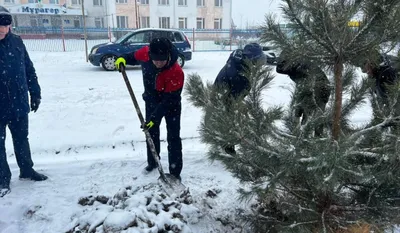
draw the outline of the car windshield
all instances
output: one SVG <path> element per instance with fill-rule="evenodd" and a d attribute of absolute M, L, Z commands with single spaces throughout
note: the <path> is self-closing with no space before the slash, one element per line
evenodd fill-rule
<path fill-rule="evenodd" d="M 115 41 L 115 43 L 120 43 L 125 40 L 132 35 L 133 32 L 130 32 L 126 34 Z"/>

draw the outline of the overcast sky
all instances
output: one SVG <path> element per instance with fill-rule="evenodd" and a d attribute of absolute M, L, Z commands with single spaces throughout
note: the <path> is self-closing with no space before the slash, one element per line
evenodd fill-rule
<path fill-rule="evenodd" d="M 279 6 L 282 2 L 279 0 L 232 0 L 232 16 L 235 24 L 240 28 L 245 28 L 247 24 L 252 25 L 259 25 L 264 22 L 264 15 L 267 13 L 273 13 L 280 14 Z"/>

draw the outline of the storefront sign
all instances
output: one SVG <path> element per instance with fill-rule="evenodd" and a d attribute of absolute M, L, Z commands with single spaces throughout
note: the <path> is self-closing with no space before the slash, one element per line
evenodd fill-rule
<path fill-rule="evenodd" d="M 60 6 L 53 4 L 20 4 L 22 5 L 11 6 L 8 8 L 11 14 L 23 14 L 42 15 L 82 15 L 82 12 L 80 8 L 74 8 L 62 6 Z M 86 11 L 85 14 L 87 13 Z"/>
<path fill-rule="evenodd" d="M 26 6 L 27 7 L 22 6 L 22 13 L 40 14 L 55 14 L 55 15 L 59 14 L 60 10 L 61 9 L 53 8 L 43 8 L 45 7 L 39 8 L 33 8 Z"/>

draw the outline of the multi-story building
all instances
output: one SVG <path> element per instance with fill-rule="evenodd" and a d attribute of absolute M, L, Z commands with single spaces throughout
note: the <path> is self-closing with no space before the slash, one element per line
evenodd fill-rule
<path fill-rule="evenodd" d="M 63 26 L 67 28 L 79 28 L 83 27 L 83 11 L 85 14 L 86 26 L 100 28 L 111 26 L 116 19 L 115 16 L 115 3 L 111 0 L 0 0 L 0 5 L 2 5 L 9 9 L 13 16 L 13 27 L 59 27 Z M 82 1 L 84 4 L 84 12 L 82 9 Z"/>
<path fill-rule="evenodd" d="M 113 26 L 117 28 L 139 28 L 139 19 L 137 18 L 138 14 L 137 15 L 137 10 L 139 6 L 138 0 L 116 0 L 116 22 Z M 148 3 L 149 0 L 147 0 Z"/>
<path fill-rule="evenodd" d="M 116 0 L 117 27 L 122 28 L 136 28 L 153 27 L 157 28 L 206 29 L 231 29 L 232 0 L 136 0 Z"/>
<path fill-rule="evenodd" d="M 162 28 L 201 29 L 231 29 L 232 0 L 8 0 L 7 0 L 0 0 L 0 4 L 8 8 L 13 15 L 14 19 L 13 27 L 50 27 L 83 28 L 83 20 L 82 1 L 84 4 L 84 9 L 86 22 L 86 26 L 90 28 L 143 28 L 147 27 Z"/>

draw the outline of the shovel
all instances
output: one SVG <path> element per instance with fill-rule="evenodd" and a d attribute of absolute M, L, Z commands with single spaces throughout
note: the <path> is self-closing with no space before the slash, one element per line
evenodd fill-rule
<path fill-rule="evenodd" d="M 146 137 L 146 140 L 149 146 L 153 156 L 158 166 L 158 170 L 160 175 L 159 179 L 164 190 L 170 197 L 174 193 L 178 194 L 187 188 L 176 178 L 170 174 L 165 174 L 161 165 L 154 143 L 148 130 L 145 126 L 145 122 L 143 116 L 132 88 L 129 80 L 126 73 L 125 66 L 122 64 L 120 64 L 120 68 L 119 70 L 122 74 L 133 103 L 142 126 Z"/>

